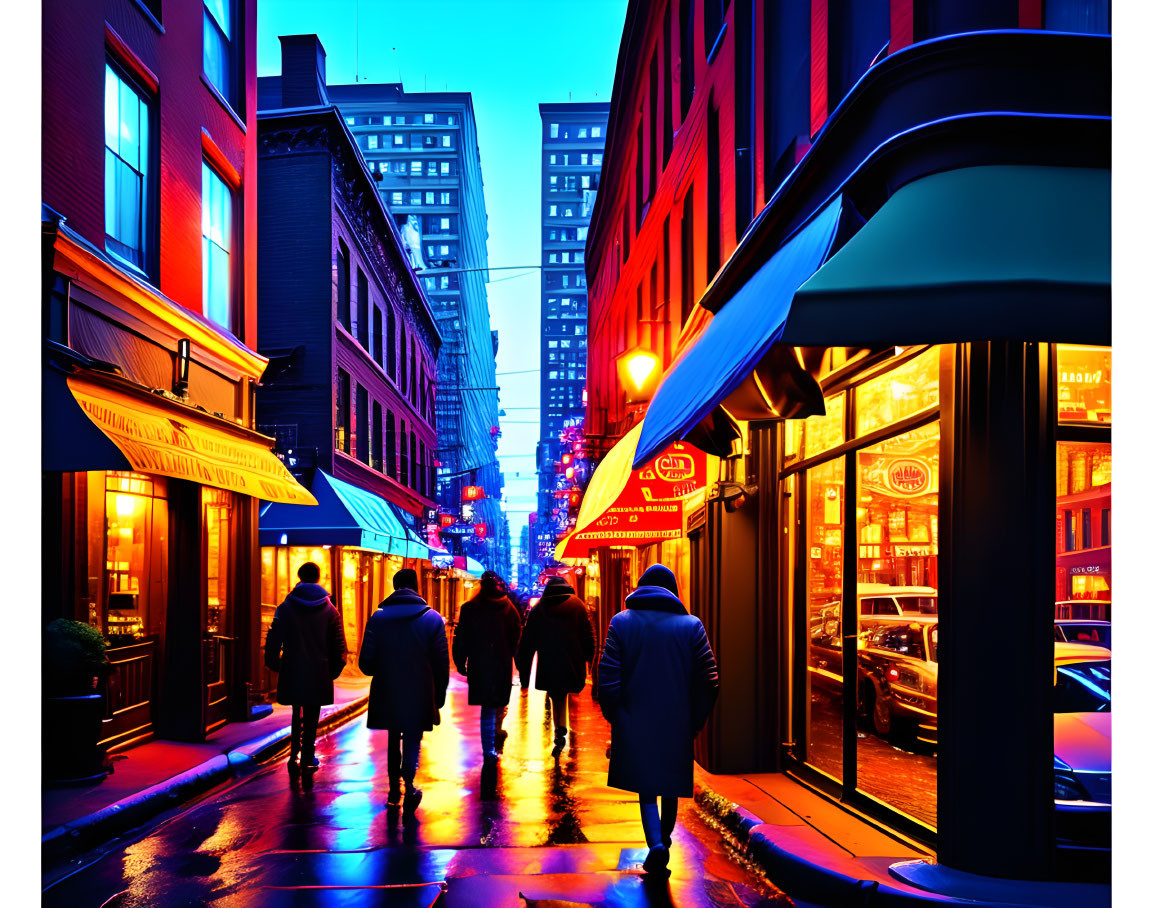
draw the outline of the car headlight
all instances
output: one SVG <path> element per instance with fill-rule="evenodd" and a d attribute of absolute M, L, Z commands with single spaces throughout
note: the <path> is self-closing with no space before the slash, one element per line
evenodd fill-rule
<path fill-rule="evenodd" d="M 1091 797 L 1089 793 L 1073 772 L 1072 767 L 1055 754 L 1054 759 L 1055 776 L 1054 781 L 1054 799 L 1069 801 L 1090 801 Z"/>

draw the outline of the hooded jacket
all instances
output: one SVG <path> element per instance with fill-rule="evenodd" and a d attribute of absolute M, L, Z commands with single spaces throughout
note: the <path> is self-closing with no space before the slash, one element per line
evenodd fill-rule
<path fill-rule="evenodd" d="M 481 591 L 462 607 L 454 635 L 452 653 L 457 671 L 468 678 L 468 701 L 471 706 L 500 707 L 508 704 L 512 683 L 513 658 L 518 644 L 521 626 L 518 612 L 506 594 L 495 584 L 483 582 Z"/>
<path fill-rule="evenodd" d="M 643 574 L 638 588 L 626 598 L 626 609 L 612 617 L 598 670 L 600 709 L 611 724 L 612 738 L 608 785 L 649 796 L 693 796 L 693 739 L 704 725 L 716 701 L 719 683 L 715 658 L 701 620 L 689 614 L 678 597 L 675 577 L 665 566 L 655 565 Z"/>
<path fill-rule="evenodd" d="M 299 582 L 276 610 L 266 638 L 265 663 L 269 669 L 278 673 L 276 697 L 279 703 L 294 705 L 324 705 L 333 703 L 333 681 L 345 667 L 346 643 L 341 619 L 326 590 L 318 584 Z"/>
<path fill-rule="evenodd" d="M 439 710 L 444 705 L 449 677 L 449 657 L 444 621 L 414 590 L 398 589 L 383 601 L 368 622 L 358 662 L 362 673 L 372 676 L 366 727 L 405 732 L 428 731 L 439 722 Z"/>
<path fill-rule="evenodd" d="M 584 688 L 586 679 L 586 664 L 594 659 L 594 636 L 586 606 L 565 581 L 557 577 L 549 582 L 540 601 L 527 615 L 516 660 L 523 689 L 528 688 L 534 654 L 538 655 L 535 689 L 556 693 L 578 693 Z"/>

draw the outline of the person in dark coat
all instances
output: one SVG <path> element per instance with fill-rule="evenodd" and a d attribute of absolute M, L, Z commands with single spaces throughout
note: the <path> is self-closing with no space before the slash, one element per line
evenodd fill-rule
<path fill-rule="evenodd" d="M 626 608 L 612 618 L 598 669 L 600 709 L 611 725 L 611 748 L 608 781 L 609 786 L 638 793 L 644 834 L 650 851 L 643 866 L 646 872 L 666 871 L 677 811 L 677 798 L 693 796 L 693 741 L 713 709 L 719 686 L 715 657 L 701 621 L 687 612 L 679 599 L 675 576 L 666 566 L 654 565 L 643 574 L 637 589 L 626 598 Z M 656 799 L 662 797 L 660 818 Z"/>
<path fill-rule="evenodd" d="M 555 733 L 553 756 L 558 757 L 565 746 L 568 729 L 568 694 L 582 692 L 586 679 L 586 665 L 594 659 L 594 636 L 586 606 L 562 577 L 551 577 L 547 583 L 540 601 L 528 614 L 516 658 L 523 690 L 528 688 L 534 653 L 538 655 L 535 689 L 546 691 L 550 701 Z"/>
<path fill-rule="evenodd" d="M 414 784 L 423 733 L 440 723 L 439 710 L 444 706 L 449 678 L 449 656 L 444 621 L 417 592 L 417 575 L 413 569 L 402 569 L 393 577 L 394 592 L 382 602 L 368 621 L 358 663 L 362 673 L 372 676 L 367 717 L 367 728 L 388 730 L 389 803 L 395 807 L 401 799 L 400 778 L 405 782 L 405 813 L 411 816 L 423 794 Z"/>
<path fill-rule="evenodd" d="M 299 582 L 277 608 L 267 634 L 264 656 L 266 667 L 278 673 L 277 701 L 292 708 L 290 755 L 288 765 L 291 774 L 301 768 L 314 769 L 320 764 L 315 755 L 315 740 L 321 706 L 334 703 L 333 682 L 345 667 L 346 642 L 340 615 L 330 600 L 328 592 L 319 584 L 320 570 L 315 563 L 307 562 L 298 569 Z"/>
<path fill-rule="evenodd" d="M 488 570 L 482 575 L 480 592 L 462 607 L 454 638 L 452 654 L 457 671 L 468 679 L 468 704 L 481 706 L 480 729 L 484 765 L 490 767 L 495 764 L 507 734 L 501 727 L 512 686 L 513 660 L 520 634 L 520 621 L 516 608 L 510 600 L 505 582 L 494 572 Z"/>

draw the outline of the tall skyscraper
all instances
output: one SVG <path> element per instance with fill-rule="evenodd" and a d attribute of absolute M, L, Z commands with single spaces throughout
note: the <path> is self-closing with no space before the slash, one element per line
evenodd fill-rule
<path fill-rule="evenodd" d="M 495 370 L 496 335 L 491 331 L 487 297 L 487 219 L 472 97 L 468 92 L 406 93 L 400 83 L 368 84 L 330 85 L 327 91 L 353 133 L 407 247 L 411 262 L 422 280 L 443 340 L 437 361 L 439 382 L 435 404 L 437 428 L 437 500 L 439 512 L 459 518 L 457 525 L 445 529 L 442 540 L 451 551 L 472 556 L 490 568 L 508 572 L 508 533 L 499 530 L 505 519 L 500 507 L 504 481 L 495 455 L 498 439 L 498 405 Z"/>
<path fill-rule="evenodd" d="M 558 471 L 563 432 L 579 430 L 585 411 L 587 324 L 587 291 L 584 255 L 588 225 L 599 185 L 609 103 L 544 103 L 539 105 L 542 127 L 541 210 L 542 248 L 540 390 L 540 431 L 538 449 L 538 516 L 533 529 L 531 563 L 549 562 L 555 537 L 566 528 L 569 500 L 562 487 L 569 484 L 564 470 Z"/>

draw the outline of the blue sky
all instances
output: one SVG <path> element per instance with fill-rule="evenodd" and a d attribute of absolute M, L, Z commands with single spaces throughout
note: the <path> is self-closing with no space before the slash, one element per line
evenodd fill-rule
<path fill-rule="evenodd" d="M 540 102 L 609 101 L 627 0 L 436 0 L 261 0 L 258 9 L 258 73 L 265 76 L 280 73 L 279 35 L 318 33 L 327 53 L 327 80 L 332 83 L 403 81 L 406 91 L 470 91 L 473 95 L 489 224 L 488 256 L 491 266 L 540 264 Z M 538 373 L 499 375 L 539 367 L 540 271 L 492 272 L 489 296 L 492 325 L 501 333 L 497 364 L 504 416 L 499 454 L 506 477 L 507 508 L 514 545 L 535 501 L 535 450 L 538 434 Z"/>

